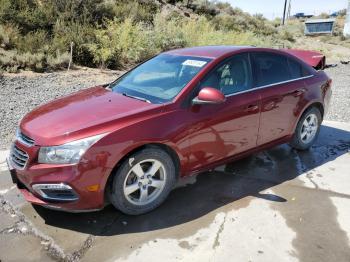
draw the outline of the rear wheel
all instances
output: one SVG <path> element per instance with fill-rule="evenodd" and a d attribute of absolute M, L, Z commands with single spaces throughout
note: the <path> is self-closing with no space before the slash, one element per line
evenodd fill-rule
<path fill-rule="evenodd" d="M 156 208 L 164 201 L 175 184 L 176 178 L 176 170 L 172 158 L 163 150 L 156 148 L 147 148 L 130 156 L 120 167 L 114 176 L 110 198 L 111 203 L 118 209 L 124 213 L 132 215 L 142 214 L 150 211 Z"/>
<path fill-rule="evenodd" d="M 312 107 L 306 111 L 300 119 L 298 123 L 290 145 L 294 148 L 301 150 L 307 150 L 313 145 L 316 140 L 319 133 L 320 127 L 322 121 L 322 117 L 320 111 L 316 107 Z"/>

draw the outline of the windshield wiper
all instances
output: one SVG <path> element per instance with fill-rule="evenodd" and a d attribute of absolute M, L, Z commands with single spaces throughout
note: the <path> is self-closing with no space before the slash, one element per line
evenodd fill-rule
<path fill-rule="evenodd" d="M 131 95 L 126 93 L 122 93 L 122 95 L 132 98 L 137 99 L 148 103 L 152 103 L 150 101 L 144 98 L 143 98 L 136 96 Z"/>

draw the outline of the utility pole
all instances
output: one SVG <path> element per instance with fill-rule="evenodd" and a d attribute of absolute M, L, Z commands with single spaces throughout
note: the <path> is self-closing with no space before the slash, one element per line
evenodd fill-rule
<path fill-rule="evenodd" d="M 343 32 L 344 37 L 350 37 L 350 0 L 348 0 L 348 6 L 346 15 L 346 19 Z"/>
<path fill-rule="evenodd" d="M 293 0 L 289 0 L 288 7 L 287 16 L 287 20 L 289 20 L 291 15 L 291 1 Z"/>
<path fill-rule="evenodd" d="M 284 7 L 283 16 L 282 21 L 282 25 L 286 24 L 285 23 L 285 19 L 286 13 L 287 1 L 289 0 L 285 0 Z"/>

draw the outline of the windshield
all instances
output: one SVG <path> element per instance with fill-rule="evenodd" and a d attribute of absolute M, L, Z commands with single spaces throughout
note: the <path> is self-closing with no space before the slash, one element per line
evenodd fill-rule
<path fill-rule="evenodd" d="M 142 100 L 153 103 L 164 103 L 172 100 L 186 85 L 211 59 L 186 56 L 181 56 L 166 54 L 161 54 L 140 65 L 126 74 L 110 85 L 110 87 L 113 91 L 133 98 Z"/>

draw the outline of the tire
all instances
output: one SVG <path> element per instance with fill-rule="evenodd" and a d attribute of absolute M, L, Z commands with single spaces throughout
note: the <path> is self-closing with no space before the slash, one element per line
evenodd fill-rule
<path fill-rule="evenodd" d="M 304 112 L 298 123 L 291 141 L 290 146 L 298 150 L 307 150 L 313 145 L 317 138 L 320 130 L 320 126 L 322 122 L 322 117 L 320 111 L 315 107 L 311 107 Z M 314 123 L 312 124 L 306 124 L 308 123 Z"/>
<path fill-rule="evenodd" d="M 163 203 L 174 186 L 176 182 L 176 169 L 172 158 L 164 151 L 158 148 L 147 148 L 133 154 L 125 160 L 115 173 L 112 183 L 111 191 L 109 195 L 111 203 L 119 210 L 124 213 L 130 215 L 137 215 L 146 213 L 156 208 Z"/>

